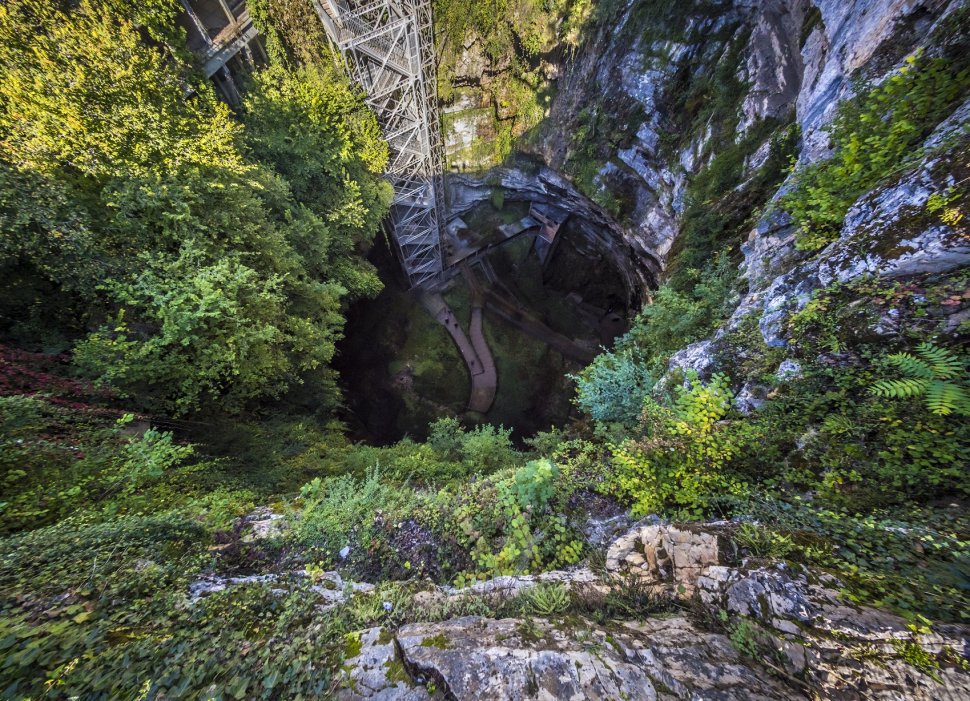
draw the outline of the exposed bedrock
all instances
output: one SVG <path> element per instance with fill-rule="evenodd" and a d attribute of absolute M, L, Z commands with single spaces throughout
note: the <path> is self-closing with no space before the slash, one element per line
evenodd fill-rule
<path fill-rule="evenodd" d="M 359 633 L 360 652 L 347 662 L 338 698 L 348 701 L 368 699 L 628 699 L 635 701 L 706 699 L 724 700 L 822 698 L 837 700 L 962 700 L 970 694 L 970 674 L 963 668 L 970 632 L 966 626 L 944 625 L 916 631 L 897 615 L 849 603 L 838 592 L 841 583 L 829 575 L 808 568 L 747 558 L 732 538 L 736 523 L 673 525 L 651 520 L 634 525 L 609 547 L 604 573 L 596 574 L 587 569 L 497 579 L 465 589 L 432 590 L 419 595 L 428 607 L 468 597 L 484 597 L 488 601 L 517 596 L 536 586 L 554 583 L 570 590 L 573 597 L 595 600 L 632 586 L 652 589 L 658 600 L 680 601 L 681 611 L 637 620 L 596 623 L 578 616 L 495 619 L 471 615 L 444 621 L 405 625 L 394 631 L 376 627 Z M 932 670 L 909 662 L 906 652 L 915 645 L 941 663 Z"/>
<path fill-rule="evenodd" d="M 899 66 L 906 55 L 922 45 L 935 27 L 959 6 L 958 0 L 725 0 L 697 5 L 661 19 L 646 15 L 639 3 L 629 1 L 609 24 L 596 28 L 571 61 L 557 67 L 558 92 L 546 120 L 523 148 L 547 165 L 534 173 L 503 167 L 477 178 L 451 174 L 449 187 L 455 214 L 488 197 L 492 185 L 504 188 L 509 199 L 528 199 L 569 208 L 588 223 L 583 229 L 611 253 L 630 284 L 643 291 L 663 280 L 670 253 L 680 232 L 689 182 L 725 148 L 712 142 L 713 135 L 728 128 L 739 141 L 770 119 L 777 129 L 765 131 L 744 159 L 745 176 L 753 174 L 768 158 L 771 139 L 794 122 L 800 129 L 799 163 L 812 163 L 830 155 L 825 127 L 840 103 L 851 96 L 858 79 L 877 81 Z M 785 272 L 798 261 L 783 230 L 767 220 L 756 225 L 744 265 L 754 293 L 770 284 L 761 271 L 764 259 L 781 261 Z M 731 106 L 716 115 L 722 123 L 678 124 L 681 96 L 697 88 L 701 107 L 716 97 L 713 89 L 699 89 L 716 74 L 722 79 L 733 74 L 740 86 Z M 621 203 L 620 212 L 609 213 L 584 196 Z M 581 184 L 577 172 L 599 168 L 592 180 Z M 843 268 L 855 262 L 843 259 Z"/>

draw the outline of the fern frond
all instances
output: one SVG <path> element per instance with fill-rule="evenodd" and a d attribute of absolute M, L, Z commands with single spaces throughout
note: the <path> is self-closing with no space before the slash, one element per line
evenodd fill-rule
<path fill-rule="evenodd" d="M 924 342 L 917 347 L 917 352 L 921 357 L 931 368 L 936 378 L 941 379 L 953 379 L 959 377 L 963 370 L 963 362 L 958 356 L 949 351 Z"/>
<path fill-rule="evenodd" d="M 919 378 L 929 380 L 934 378 L 933 368 L 925 361 L 905 352 L 901 352 L 887 356 L 887 361 L 899 369 L 901 373 L 912 378 Z"/>
<path fill-rule="evenodd" d="M 900 399 L 913 397 L 922 395 L 926 392 L 930 384 L 930 380 L 922 378 L 901 378 L 903 379 L 885 380 L 876 381 L 870 389 L 871 393 L 877 396 L 887 397 Z"/>
<path fill-rule="evenodd" d="M 967 413 L 970 403 L 970 396 L 965 389 L 955 384 L 942 381 L 935 381 L 930 384 L 926 394 L 926 403 L 931 412 L 940 415 L 948 415 L 955 412 L 960 413 Z"/>

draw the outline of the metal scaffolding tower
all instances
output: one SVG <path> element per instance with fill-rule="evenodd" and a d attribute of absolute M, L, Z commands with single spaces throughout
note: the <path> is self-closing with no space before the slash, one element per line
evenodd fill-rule
<path fill-rule="evenodd" d="M 375 113 L 390 148 L 390 160 L 387 175 L 395 190 L 390 218 L 391 232 L 412 287 L 426 286 L 437 280 L 442 270 L 439 215 L 443 212 L 442 149 L 437 103 L 435 55 L 432 28 L 431 0 L 378 0 L 364 3 L 353 0 L 314 0 L 314 5 L 328 33 L 339 49 L 350 76 L 365 90 L 365 102 Z"/>

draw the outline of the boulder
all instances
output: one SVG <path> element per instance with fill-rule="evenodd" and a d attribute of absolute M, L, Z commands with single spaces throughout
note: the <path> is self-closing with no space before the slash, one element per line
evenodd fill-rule
<path fill-rule="evenodd" d="M 636 578 L 642 584 L 654 587 L 658 593 L 669 592 L 681 598 L 690 598 L 694 595 L 697 579 L 706 568 L 727 563 L 736 558 L 736 548 L 730 538 L 731 526 L 726 523 L 681 526 L 657 523 L 635 526 L 611 545 L 607 552 L 606 570 L 615 576 Z"/>
<path fill-rule="evenodd" d="M 394 637 L 383 628 L 376 627 L 348 636 L 348 646 L 354 654 L 346 660 L 339 683 L 340 687 L 335 695 L 336 701 L 427 701 L 444 698 L 441 692 L 433 693 L 413 680 L 397 653 Z"/>
<path fill-rule="evenodd" d="M 911 627 L 906 620 L 889 612 L 846 603 L 836 590 L 840 583 L 832 577 L 781 563 L 751 569 L 711 566 L 697 580 L 698 599 L 711 613 L 725 611 L 735 623 L 742 618 L 755 625 L 771 648 L 776 650 L 787 672 L 802 679 L 824 699 L 877 699 L 953 700 L 970 698 L 970 676 L 963 667 L 970 649 L 970 627 L 945 624 L 931 628 Z M 928 660 L 923 666 L 914 665 L 914 658 Z"/>
<path fill-rule="evenodd" d="M 251 543 L 259 541 L 276 539 L 281 537 L 289 530 L 289 525 L 282 514 L 276 513 L 267 507 L 260 507 L 243 517 L 240 522 L 240 542 Z"/>

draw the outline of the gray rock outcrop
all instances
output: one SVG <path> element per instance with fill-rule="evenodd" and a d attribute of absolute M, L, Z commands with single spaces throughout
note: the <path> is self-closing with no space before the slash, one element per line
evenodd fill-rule
<path fill-rule="evenodd" d="M 505 701 L 580 699 L 647 701 L 682 699 L 716 699 L 726 701 L 764 701 L 791 698 L 789 688 L 746 663 L 724 635 L 702 631 L 684 617 L 678 616 L 622 624 L 607 628 L 581 620 L 568 625 L 543 619 L 493 619 L 466 617 L 440 623 L 415 624 L 402 627 L 394 636 L 399 654 L 378 628 L 362 633 L 360 654 L 348 661 L 345 686 L 338 696 L 343 701 L 363 699 L 406 699 L 410 701 L 444 697 L 454 699 L 501 699 Z M 391 678 L 403 665 L 412 676 L 410 684 Z"/>
<path fill-rule="evenodd" d="M 639 621 L 617 620 L 602 625 L 575 615 L 558 618 L 490 618 L 467 616 L 445 621 L 405 625 L 394 631 L 375 628 L 359 633 L 359 649 L 346 661 L 339 698 L 345 701 L 372 699 L 620 699 L 643 701 L 683 699 L 791 699 L 798 698 L 945 701 L 970 698 L 970 626 L 913 627 L 897 615 L 845 601 L 836 578 L 798 566 L 741 559 L 729 523 L 676 525 L 653 522 L 637 524 L 610 546 L 602 579 L 587 570 L 510 578 L 463 589 L 428 594 L 429 606 L 443 598 L 478 596 L 490 601 L 519 594 L 540 583 L 559 583 L 580 600 L 631 587 L 651 589 L 656 596 L 677 600 L 694 614 L 659 614 Z"/>

